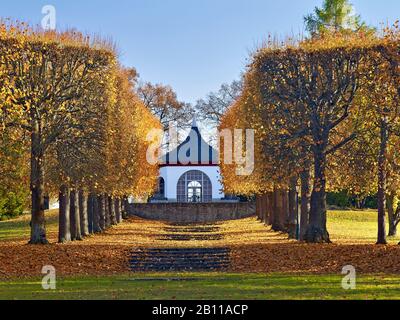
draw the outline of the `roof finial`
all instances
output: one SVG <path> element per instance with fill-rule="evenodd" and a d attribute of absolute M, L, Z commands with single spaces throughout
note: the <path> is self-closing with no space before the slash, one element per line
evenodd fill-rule
<path fill-rule="evenodd" d="M 196 115 L 194 115 L 192 124 L 192 128 L 198 128 L 197 119 Z"/>

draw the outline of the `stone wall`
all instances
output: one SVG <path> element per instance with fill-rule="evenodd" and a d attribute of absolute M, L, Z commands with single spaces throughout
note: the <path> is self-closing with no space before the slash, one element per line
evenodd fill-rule
<path fill-rule="evenodd" d="M 256 207 L 255 203 L 220 203 L 204 203 L 200 204 L 186 203 L 161 203 L 139 204 L 130 204 L 128 208 L 128 214 L 151 220 L 156 220 L 177 223 L 209 223 L 214 222 L 240 219 L 256 215 Z"/>

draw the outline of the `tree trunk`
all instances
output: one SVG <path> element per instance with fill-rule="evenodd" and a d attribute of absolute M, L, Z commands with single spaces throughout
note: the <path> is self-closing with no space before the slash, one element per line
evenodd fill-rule
<path fill-rule="evenodd" d="M 289 226 L 288 224 L 289 239 L 297 239 L 298 237 L 297 227 L 298 223 L 298 196 L 297 192 L 298 180 L 297 176 L 290 179 L 289 200 Z"/>
<path fill-rule="evenodd" d="M 273 199 L 272 208 L 273 212 L 272 210 L 271 224 L 272 230 L 274 230 L 278 228 L 279 221 L 279 217 L 278 213 L 279 207 L 278 203 L 279 199 L 279 195 L 278 192 L 276 188 L 274 188 L 274 190 L 272 194 L 272 201 Z"/>
<path fill-rule="evenodd" d="M 282 196 L 282 203 L 281 220 L 283 224 L 283 230 L 284 232 L 288 232 L 289 220 L 289 195 L 288 190 L 284 189 L 281 190 Z"/>
<path fill-rule="evenodd" d="M 305 236 L 309 222 L 310 206 L 311 191 L 310 184 L 311 177 L 309 168 L 308 168 L 302 172 L 300 178 L 301 176 L 301 207 L 300 236 L 300 240 L 303 241 L 305 240 Z"/>
<path fill-rule="evenodd" d="M 71 241 L 70 220 L 70 194 L 69 189 L 67 186 L 63 185 L 60 189 L 59 198 L 59 206 L 60 204 L 59 213 L 59 243 L 65 243 Z"/>
<path fill-rule="evenodd" d="M 120 224 L 122 221 L 121 204 L 121 202 L 120 198 L 116 198 L 115 202 L 116 218 L 117 224 Z"/>
<path fill-rule="evenodd" d="M 277 188 L 274 192 L 274 217 L 273 222 L 272 229 L 277 232 L 281 232 L 285 231 L 284 220 L 284 203 L 283 194 L 282 190 L 277 190 Z"/>
<path fill-rule="evenodd" d="M 75 213 L 76 231 L 76 240 L 82 240 L 82 234 L 80 216 L 81 218 L 79 199 L 79 191 L 77 190 L 75 190 L 75 209 L 76 207 Z"/>
<path fill-rule="evenodd" d="M 260 195 L 260 209 L 261 207 L 260 214 L 260 219 L 262 223 L 264 223 L 266 222 L 266 218 L 267 212 L 266 214 L 266 209 L 265 194 L 261 194 L 263 195 Z"/>
<path fill-rule="evenodd" d="M 101 232 L 106 230 L 106 218 L 105 214 L 106 214 L 105 202 L 105 198 L 103 194 L 98 197 L 98 204 L 99 222 Z"/>
<path fill-rule="evenodd" d="M 259 220 L 261 216 L 261 210 L 262 210 L 261 206 L 262 206 L 261 200 L 261 196 L 259 193 L 256 197 L 256 215 Z"/>
<path fill-rule="evenodd" d="M 378 237 L 377 244 L 387 245 L 386 232 L 386 202 L 387 180 L 387 173 L 386 162 L 387 156 L 388 134 L 388 121 L 387 117 L 382 117 L 381 122 L 380 149 L 379 153 L 378 166 Z"/>
<path fill-rule="evenodd" d="M 396 236 L 397 234 L 396 214 L 396 209 L 394 206 L 395 198 L 395 194 L 396 193 L 392 192 L 387 196 L 387 207 L 388 213 L 389 227 L 389 231 L 388 235 L 389 237 Z"/>
<path fill-rule="evenodd" d="M 96 233 L 100 233 L 104 230 L 101 227 L 101 196 L 98 196 L 94 195 L 93 198 L 93 232 Z"/>
<path fill-rule="evenodd" d="M 111 196 L 109 198 L 109 205 L 110 219 L 111 225 L 116 225 L 117 223 L 116 219 L 115 204 L 115 198 Z"/>
<path fill-rule="evenodd" d="M 269 214 L 268 223 L 271 227 L 273 225 L 274 217 L 274 192 L 269 192 L 267 196 L 268 196 L 268 208 Z"/>
<path fill-rule="evenodd" d="M 362 202 L 360 198 L 361 197 L 356 197 L 356 208 L 360 210 L 361 208 L 362 210 Z"/>
<path fill-rule="evenodd" d="M 123 216 L 126 215 L 124 205 L 124 198 L 122 198 L 120 202 L 120 206 L 121 218 L 121 223 L 124 219 L 128 218 Z"/>
<path fill-rule="evenodd" d="M 73 216 L 73 224 L 71 224 L 71 234 L 72 240 L 82 240 L 81 228 L 80 217 L 79 195 L 79 193 L 77 190 L 73 190 L 71 193 L 71 210 L 73 206 L 73 208 L 72 212 Z"/>
<path fill-rule="evenodd" d="M 266 225 L 268 225 L 269 217 L 269 210 L 268 212 L 269 201 L 268 194 L 266 193 L 262 195 L 263 211 L 263 223 Z"/>
<path fill-rule="evenodd" d="M 305 236 L 305 240 L 310 243 L 331 243 L 329 234 L 326 227 L 327 219 L 326 192 L 326 154 L 324 144 L 317 146 L 314 152 L 314 184 L 311 199 L 310 221 Z"/>
<path fill-rule="evenodd" d="M 123 200 L 122 217 L 123 219 L 127 219 L 128 215 L 128 211 L 129 203 L 128 196 L 124 196 Z"/>
<path fill-rule="evenodd" d="M 257 196 L 258 202 L 258 218 L 261 223 L 263 223 L 265 222 L 266 210 L 264 194 L 260 194 Z"/>
<path fill-rule="evenodd" d="M 110 201 L 109 202 L 110 198 L 106 193 L 104 197 L 105 205 L 105 216 L 106 226 L 107 230 L 111 225 L 111 222 Z"/>
<path fill-rule="evenodd" d="M 89 234 L 93 234 L 94 232 L 94 226 L 93 228 L 94 222 L 94 204 L 93 199 L 94 201 L 94 196 L 91 192 L 88 197 L 87 205 L 88 223 L 88 228 Z"/>
<path fill-rule="evenodd" d="M 32 120 L 31 147 L 31 182 L 30 186 L 31 192 L 31 231 L 30 244 L 48 244 L 46 236 L 45 207 L 44 198 L 45 193 L 44 190 L 44 151 L 41 142 L 41 128 L 38 120 Z M 32 115 L 32 119 L 34 119 L 36 115 Z"/>
<path fill-rule="evenodd" d="M 75 210 L 76 212 L 75 203 L 75 194 L 74 190 L 70 190 L 70 221 L 71 239 L 72 241 L 76 240 L 76 221 Z"/>
<path fill-rule="evenodd" d="M 81 233 L 83 237 L 85 237 L 89 235 L 89 230 L 88 211 L 88 198 L 87 194 L 83 191 L 81 190 L 79 193 L 79 201 L 81 229 Z"/>
<path fill-rule="evenodd" d="M 362 197 L 360 205 L 361 205 L 361 209 L 366 209 L 366 203 L 367 199 L 364 195 L 364 197 Z"/>

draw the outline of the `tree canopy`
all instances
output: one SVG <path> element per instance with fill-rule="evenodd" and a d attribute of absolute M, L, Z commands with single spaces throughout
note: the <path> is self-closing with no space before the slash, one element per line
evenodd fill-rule
<path fill-rule="evenodd" d="M 309 14 L 304 17 L 307 31 L 312 35 L 320 34 L 326 32 L 353 31 L 367 30 L 369 29 L 366 24 L 362 21 L 361 16 L 356 14 L 354 7 L 348 0 L 324 0 L 323 4 L 321 8 L 317 7 L 315 8 L 313 13 Z"/>
<path fill-rule="evenodd" d="M 326 225 L 326 192 L 330 189 L 349 187 L 350 183 L 366 174 L 369 178 L 376 171 L 375 180 L 381 193 L 381 217 L 385 212 L 384 198 L 388 192 L 387 183 L 390 157 L 394 155 L 389 146 L 389 137 L 397 134 L 398 62 L 398 31 L 387 32 L 385 37 L 379 38 L 363 32 L 355 33 L 333 33 L 328 36 L 317 37 L 284 44 L 270 43 L 256 52 L 246 74 L 243 94 L 230 108 L 223 118 L 220 129 L 251 128 L 256 129 L 256 170 L 250 177 L 234 178 L 232 174 L 235 163 L 221 166 L 226 190 L 253 193 L 263 193 L 275 188 L 289 188 L 291 179 L 312 167 L 312 192 L 308 226 L 305 237 L 308 242 L 331 242 Z M 371 152 L 365 142 L 370 136 L 378 140 L 374 151 L 363 161 L 357 157 L 362 153 Z M 359 185 L 358 192 L 362 192 L 375 185 L 366 186 L 368 179 L 360 180 L 352 185 Z M 384 224 L 380 221 L 381 230 Z M 350 171 L 342 170 L 347 167 Z"/>
<path fill-rule="evenodd" d="M 139 99 L 134 92 L 132 81 L 132 70 L 127 70 L 119 66 L 113 44 L 94 37 L 90 37 L 75 31 L 68 31 L 64 33 L 36 31 L 23 24 L 1 24 L 0 29 L 0 79 L 2 83 L 0 118 L 3 137 L 29 136 L 30 154 L 30 185 L 32 199 L 31 244 L 47 243 L 44 210 L 44 196 L 51 192 L 55 193 L 61 186 L 67 186 L 75 189 L 98 194 L 104 193 L 119 197 L 127 195 L 144 196 L 151 194 L 155 186 L 157 175 L 157 166 L 147 164 L 144 149 L 152 142 L 146 140 L 148 131 L 161 127 L 160 123 Z M 13 130 L 12 136 L 7 130 Z"/>

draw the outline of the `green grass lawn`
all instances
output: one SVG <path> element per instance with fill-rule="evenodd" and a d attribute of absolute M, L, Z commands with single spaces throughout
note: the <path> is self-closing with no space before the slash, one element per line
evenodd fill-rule
<path fill-rule="evenodd" d="M 47 299 L 130 299 L 134 300 L 161 299 L 185 299 L 189 300 L 216 299 L 228 300 L 235 299 L 295 299 L 358 299 L 362 300 L 385 299 L 400 299 L 400 276 L 382 275 L 363 275 L 358 277 L 356 290 L 347 291 L 341 288 L 342 275 L 308 275 L 274 274 L 264 275 L 260 274 L 186 273 L 184 274 L 142 274 L 95 277 L 67 277 L 57 279 L 57 291 L 47 291 L 42 289 L 40 279 L 22 280 L 13 280 L 0 282 L 0 300 L 9 299 L 32 299 L 36 300 Z M 377 213 L 373 211 L 330 211 L 328 218 L 328 227 L 333 241 L 340 243 L 375 243 L 377 232 Z M 0 241 L 28 239 L 29 235 L 29 216 L 10 221 L 0 222 Z M 48 214 L 48 227 L 51 233 L 57 231 L 57 212 L 53 211 Z M 390 243 L 398 243 L 399 237 L 390 239 Z"/>
<path fill-rule="evenodd" d="M 29 220 L 30 222 L 30 215 L 25 215 L 16 219 L 4 221 L 0 221 L 0 241 L 12 240 L 29 239 L 30 231 Z M 46 213 L 47 221 L 47 232 L 54 232 L 58 230 L 58 210 L 51 210 Z"/>
<path fill-rule="evenodd" d="M 43 291 L 40 280 L 8 282 L 0 283 L 0 300 L 11 300 L 15 299 L 30 300 L 99 299 L 150 300 L 201 300 L 212 299 L 231 300 L 235 299 L 254 300 L 277 300 L 281 299 L 290 300 L 326 300 L 331 299 L 348 300 L 400 299 L 400 277 L 382 276 L 362 276 L 358 278 L 357 289 L 349 291 L 341 288 L 341 276 L 293 275 L 227 274 L 205 274 L 198 273 L 194 274 L 167 274 L 106 277 L 96 278 L 91 277 L 58 279 L 56 291 Z"/>
<path fill-rule="evenodd" d="M 371 244 L 376 243 L 378 230 L 377 221 L 377 211 L 369 210 L 364 211 L 330 211 L 328 214 L 328 231 L 330 232 L 332 240 L 335 242 L 362 243 L 369 243 Z M 400 236 L 388 238 L 388 242 L 392 244 L 397 244 L 400 240 Z"/>
<path fill-rule="evenodd" d="M 29 229 L 29 225 L 24 217 L 18 219 L 5 221 L 0 221 L 0 241 L 17 239 L 22 237 L 29 233 L 30 227 Z"/>

